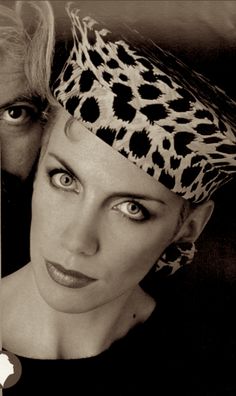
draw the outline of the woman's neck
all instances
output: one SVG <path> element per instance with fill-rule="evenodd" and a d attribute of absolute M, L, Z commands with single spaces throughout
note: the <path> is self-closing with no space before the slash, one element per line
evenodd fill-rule
<path fill-rule="evenodd" d="M 92 311 L 80 314 L 65 314 L 56 312 L 53 325 L 59 341 L 58 356 L 64 358 L 72 358 L 94 356 L 109 348 L 114 341 L 123 337 L 127 334 L 129 330 L 139 323 L 144 321 L 149 317 L 155 306 L 154 302 L 150 297 L 145 294 L 141 288 L 137 287 L 135 290 L 121 296 L 115 300 Z"/>
<path fill-rule="evenodd" d="M 138 323 L 143 322 L 149 317 L 155 306 L 154 300 L 143 291 L 139 286 L 114 300 L 89 312 L 76 314 L 65 313 L 56 311 L 45 302 L 40 295 L 32 277 L 31 266 L 26 266 L 24 270 L 24 276 L 14 274 L 17 282 L 22 280 L 23 284 L 19 287 L 20 291 L 24 285 L 25 294 L 19 296 L 13 309 L 17 317 L 18 330 L 19 328 L 19 321 L 24 330 L 22 333 L 12 334 L 13 344 L 8 336 L 8 341 L 5 347 L 9 350 L 19 355 L 42 359 L 69 359 L 80 358 L 97 355 L 106 349 L 116 340 L 126 335 L 129 330 Z"/>

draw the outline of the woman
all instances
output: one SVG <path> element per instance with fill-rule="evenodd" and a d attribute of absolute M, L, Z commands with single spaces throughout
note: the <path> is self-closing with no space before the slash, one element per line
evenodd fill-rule
<path fill-rule="evenodd" d="M 80 22 L 78 10 L 69 10 L 72 23 L 74 42 L 69 58 L 53 89 L 57 104 L 50 118 L 35 182 L 32 209 L 31 242 L 31 263 L 3 280 L 3 347 L 21 357 L 22 375 L 18 390 L 31 395 L 37 380 L 37 390 L 43 392 L 47 382 L 47 392 L 72 394 L 125 395 L 149 394 L 216 395 L 221 386 L 225 395 L 232 390 L 233 378 L 228 370 L 227 384 L 221 369 L 227 364 L 220 352 L 217 361 L 211 347 L 206 351 L 200 349 L 198 328 L 190 335 L 185 321 L 171 311 L 164 312 L 164 303 L 155 301 L 139 284 L 153 270 L 163 269 L 170 273 L 192 260 L 194 253 L 194 244 L 212 214 L 214 205 L 210 197 L 217 188 L 231 179 L 236 169 L 235 123 L 229 112 L 236 105 L 225 97 L 229 111 L 220 115 L 217 103 L 210 105 L 203 91 L 200 98 L 196 91 L 198 81 L 210 91 L 207 82 L 192 76 L 192 91 L 187 84 L 190 73 L 170 56 L 157 49 L 158 58 L 154 61 L 135 52 L 123 41 L 113 42 L 106 39 L 107 32 L 94 30 L 94 22 L 89 17 Z M 220 101 L 225 96 L 216 90 Z M 88 30 L 92 35 L 92 44 L 88 38 Z M 178 78 L 180 68 L 183 74 Z M 214 372 L 212 377 L 209 364 Z"/>

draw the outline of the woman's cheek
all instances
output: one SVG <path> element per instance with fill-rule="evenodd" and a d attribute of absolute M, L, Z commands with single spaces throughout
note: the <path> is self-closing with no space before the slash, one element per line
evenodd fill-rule
<path fill-rule="evenodd" d="M 113 257 L 118 257 L 120 269 L 122 270 L 122 264 L 124 269 L 130 269 L 132 270 L 135 265 L 136 270 L 142 272 L 146 270 L 148 271 L 156 262 L 164 250 L 169 245 L 170 237 L 170 231 L 162 233 L 162 227 L 155 224 L 147 231 L 146 227 L 142 228 L 138 225 L 130 230 L 128 228 L 121 234 L 117 234 L 115 239 L 116 247 L 115 248 L 113 239 L 113 247 L 112 251 Z M 112 240 L 110 245 L 112 247 Z"/>
<path fill-rule="evenodd" d="M 44 187 L 40 188 L 40 184 L 35 188 L 32 203 L 32 226 L 38 227 L 40 231 L 42 227 L 46 230 L 51 228 L 52 220 L 55 216 L 55 206 L 54 201 L 50 195 L 51 194 L 47 194 L 47 189 Z"/>

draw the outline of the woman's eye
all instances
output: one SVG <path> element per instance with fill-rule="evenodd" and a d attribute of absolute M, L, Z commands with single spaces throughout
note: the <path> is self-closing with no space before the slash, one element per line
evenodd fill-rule
<path fill-rule="evenodd" d="M 76 181 L 73 176 L 66 172 L 59 172 L 55 171 L 55 172 L 50 174 L 51 183 L 56 187 L 59 188 L 66 190 L 78 190 L 78 187 Z"/>
<path fill-rule="evenodd" d="M 148 210 L 138 203 L 131 201 L 126 201 L 115 206 L 115 209 L 121 211 L 123 215 L 124 215 L 132 220 L 141 221 L 149 218 L 150 214 L 149 214 Z"/>
<path fill-rule="evenodd" d="M 16 106 L 12 106 L 6 109 L 2 112 L 1 119 L 8 123 L 8 124 L 16 126 L 25 124 L 26 123 L 36 115 L 36 112 L 32 107 L 28 106 L 22 106 L 18 105 Z"/>

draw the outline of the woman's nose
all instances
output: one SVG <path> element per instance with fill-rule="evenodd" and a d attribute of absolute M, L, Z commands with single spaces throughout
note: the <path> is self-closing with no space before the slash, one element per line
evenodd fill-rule
<path fill-rule="evenodd" d="M 65 229 L 62 236 L 62 243 L 64 247 L 68 251 L 73 254 L 81 254 L 89 256 L 93 255 L 98 251 L 99 247 L 98 222 L 95 217 L 88 213 L 88 215 L 84 212 L 73 217 Z"/>

